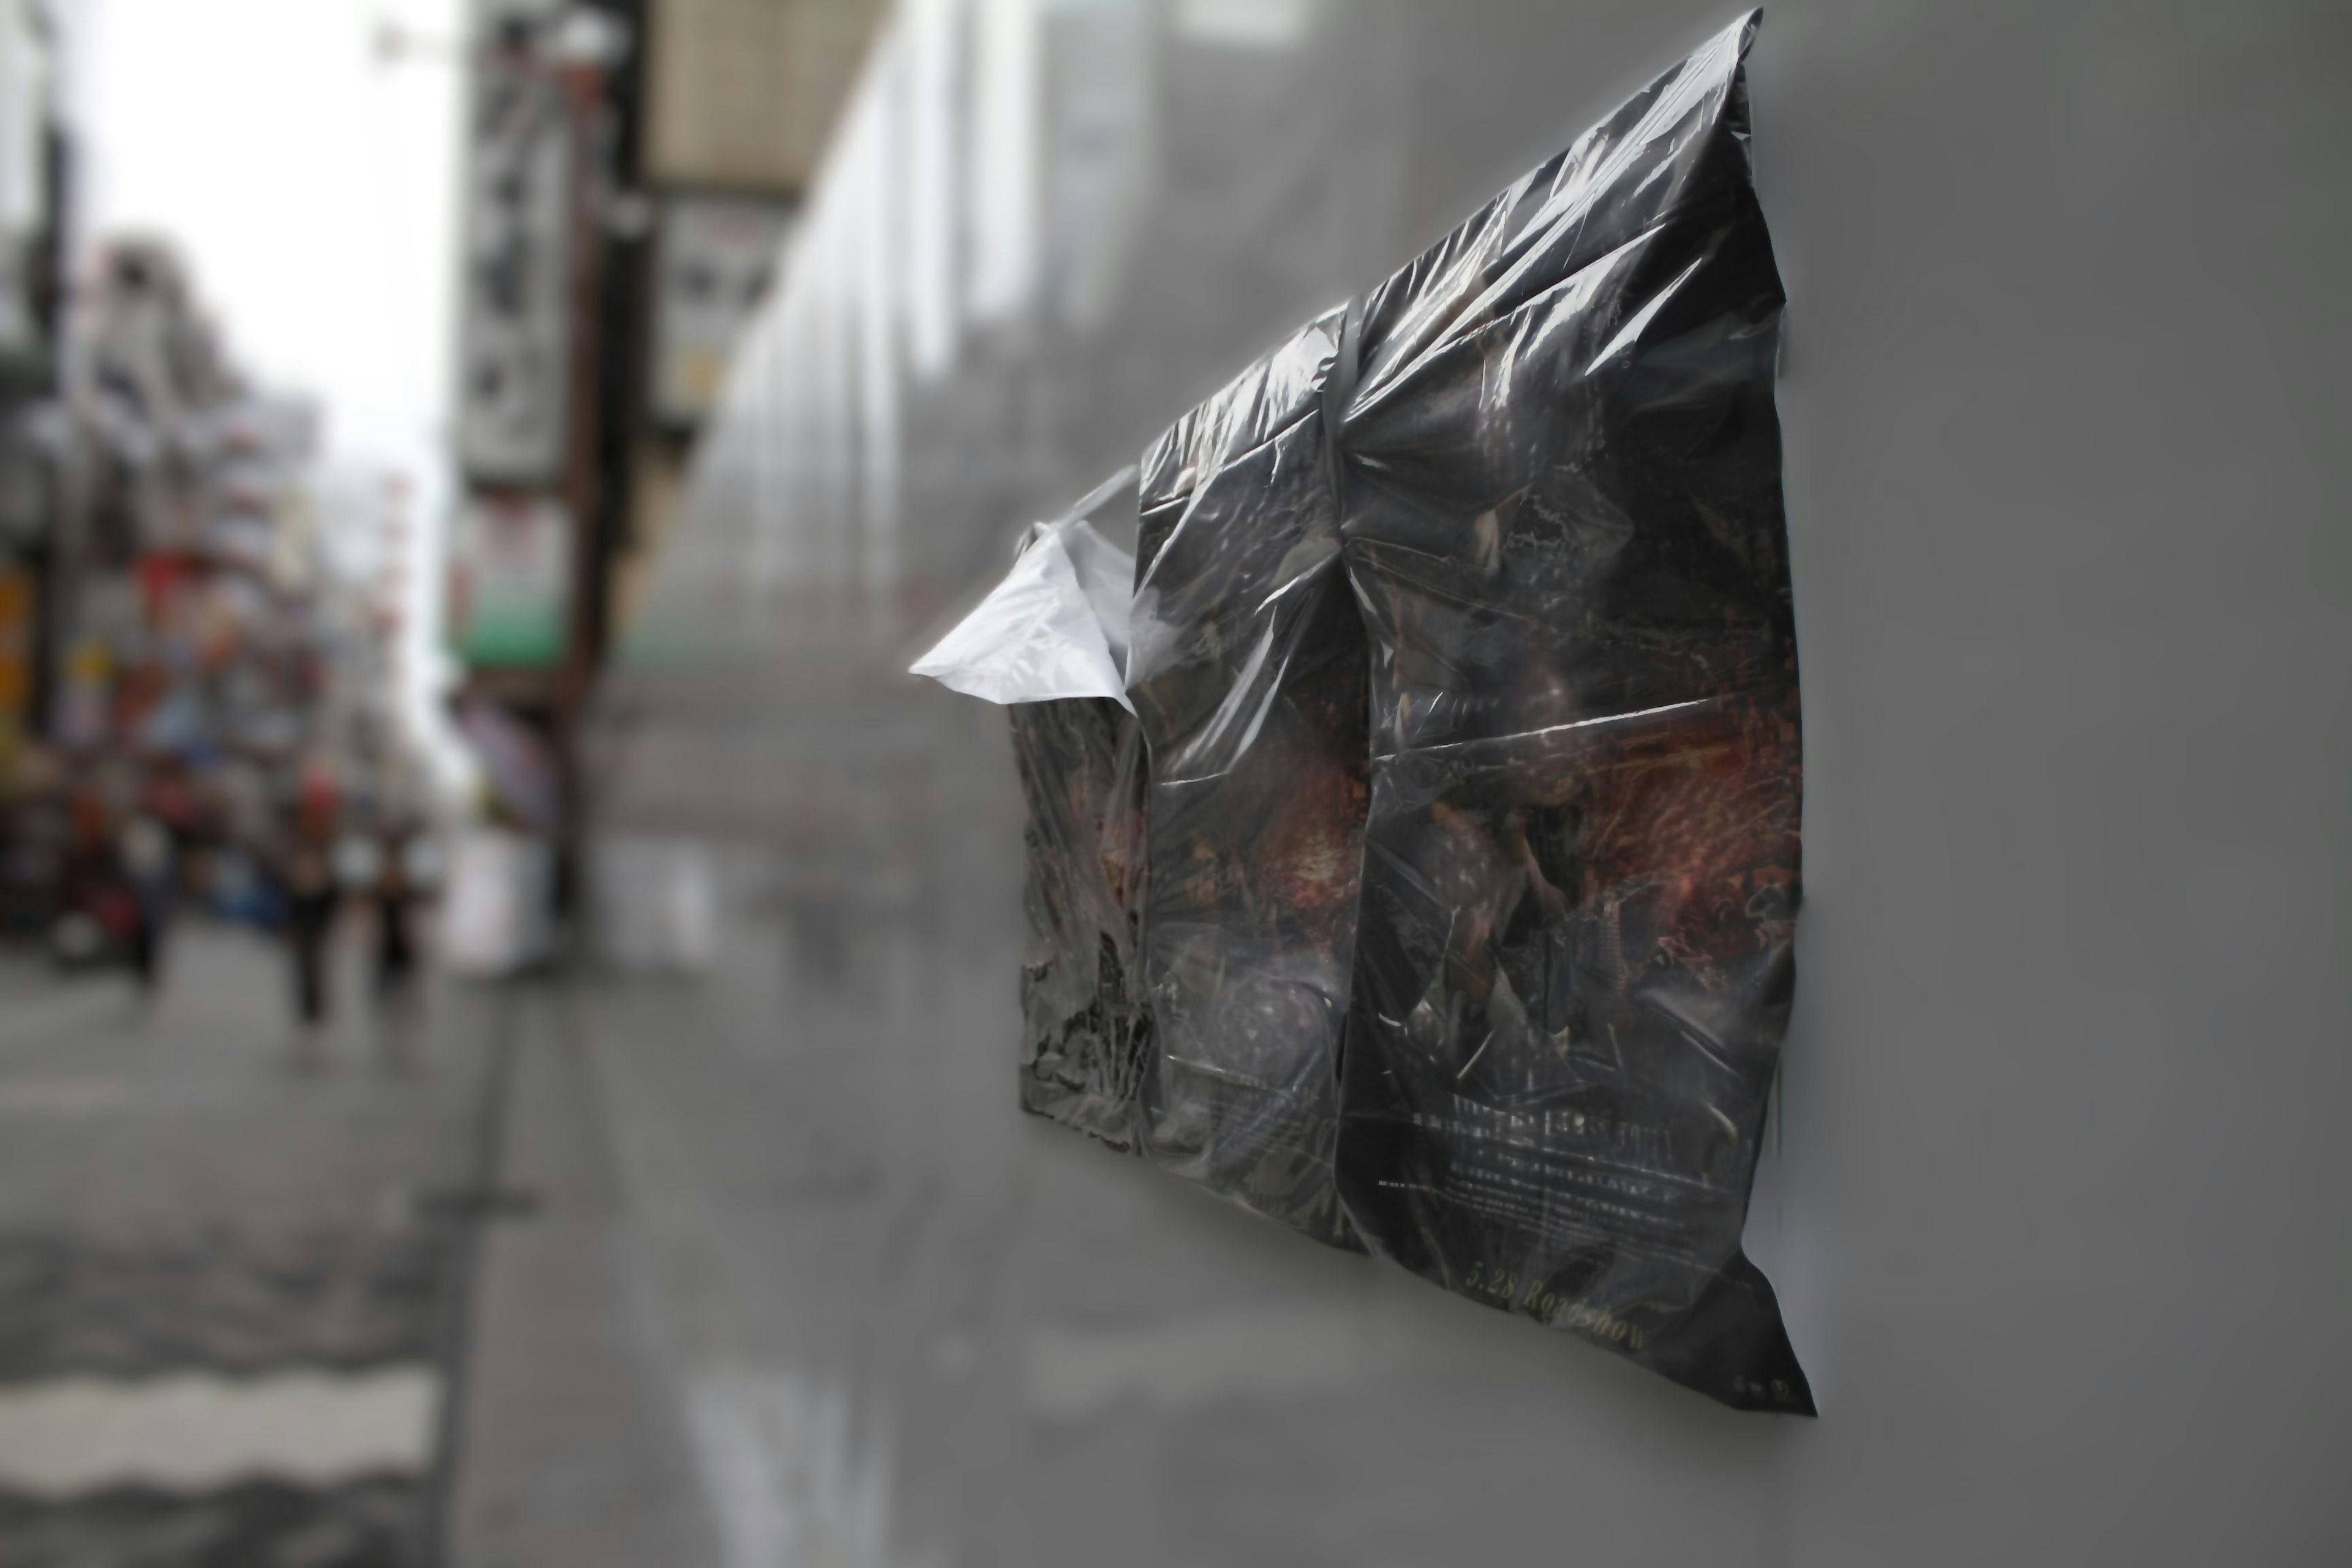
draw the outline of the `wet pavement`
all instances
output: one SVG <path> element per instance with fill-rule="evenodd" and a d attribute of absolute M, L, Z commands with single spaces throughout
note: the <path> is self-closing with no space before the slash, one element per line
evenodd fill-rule
<path fill-rule="evenodd" d="M 53 1501 L 0 1493 L 0 1543 L 7 1562 L 29 1568 L 248 1568 L 260 1564 L 303 1564 L 321 1568 L 374 1568 L 405 1562 L 418 1499 L 416 1484 L 404 1477 L 372 1477 L 347 1483 L 310 1486 L 254 1480 L 197 1494 L 132 1485 L 91 1496 Z"/>
<path fill-rule="evenodd" d="M 0 1563 L 32 1565 L 303 1563 L 327 1568 L 420 1561 L 434 1491 L 454 1270 L 469 1231 L 449 1197 L 467 1184 L 485 1082 L 488 998 L 459 992 L 437 997 L 426 1048 L 403 1058 L 347 1004 L 315 1068 L 293 1061 L 282 957 L 259 938 L 193 925 L 177 932 L 166 984 L 152 1010 L 138 1009 L 121 974 L 64 974 L 21 955 L 0 960 Z"/>
<path fill-rule="evenodd" d="M 8 1568 L 436 1564 L 477 1568 L 946 1568 L 947 1564 L 1384 1565 L 1553 1560 L 1593 1541 L 1636 1563 L 1908 1561 L 1903 1550 L 1829 1552 L 1788 1494 L 1849 1510 L 1870 1503 L 1853 1475 L 1913 1471 L 1874 1434 L 1922 1395 L 1901 1376 L 1916 1337 L 1845 1326 L 1820 1310 L 1819 1173 L 1773 1156 L 1750 1217 L 1749 1246 L 1811 1297 L 1822 1352 L 1868 1359 L 1819 1424 L 1736 1415 L 1579 1342 L 1453 1297 L 1369 1259 L 1316 1247 L 1016 1108 L 1018 834 L 1011 802 L 974 790 L 955 819 L 986 827 L 841 875 L 775 849 L 714 842 L 716 949 L 699 975 L 440 988 L 415 1072 L 383 1060 L 361 1018 L 345 1022 L 318 1074 L 290 1069 L 274 955 L 235 936 L 187 932 L 163 1005 L 142 1025 L 115 983 L 0 972 L 0 1563 Z M 2067 1384 L 2042 1396 L 2011 1372 L 2002 1397 L 2032 1405 L 2016 1440 L 2105 1464 Z M 2187 1389 L 2205 1408 L 2167 1432 L 2220 1447 L 2248 1430 L 2235 1384 Z M 1011 793 L 1002 734 L 972 733 L 973 778 Z M 1933 1342 L 1988 1362 L 1982 1329 Z M 2305 1482 L 2278 1471 L 2284 1531 Z M 1982 1305 L 1945 1291 L 1944 1324 Z"/>

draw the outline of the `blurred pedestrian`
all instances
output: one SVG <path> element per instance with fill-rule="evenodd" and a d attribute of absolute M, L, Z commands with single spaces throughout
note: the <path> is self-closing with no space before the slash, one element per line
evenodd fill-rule
<path fill-rule="evenodd" d="M 327 845 L 315 831 L 298 832 L 282 873 L 287 938 L 293 968 L 296 1027 L 293 1064 L 301 1068 L 316 1068 L 323 1061 L 324 1033 L 329 1015 L 327 963 L 330 938 L 340 891 Z"/>
<path fill-rule="evenodd" d="M 123 873 L 121 847 L 112 808 L 96 780 L 78 780 L 69 793 L 67 847 L 60 869 L 57 911 L 50 927 L 51 952 L 59 963 L 74 966 L 110 962 L 126 950 L 132 922 L 131 896 Z"/>
<path fill-rule="evenodd" d="M 420 903 L 431 890 L 430 847 L 420 835 L 394 831 L 383 845 L 374 894 L 377 936 L 374 956 L 373 989 L 385 1064 L 394 1070 L 405 1070 L 416 1064 L 415 1039 L 421 1007 L 416 973 L 418 956 L 415 925 Z"/>
<path fill-rule="evenodd" d="M 165 939 L 173 909 L 175 853 L 172 831 L 154 814 L 143 811 L 132 815 L 121 834 L 120 854 L 123 876 L 130 894 L 127 956 L 135 982 L 137 1001 L 142 1012 L 152 1008 L 160 987 Z"/>

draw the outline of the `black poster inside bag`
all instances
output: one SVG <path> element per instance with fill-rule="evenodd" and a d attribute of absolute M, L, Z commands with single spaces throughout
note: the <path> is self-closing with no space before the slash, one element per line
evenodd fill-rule
<path fill-rule="evenodd" d="M 1330 1245 L 1356 1247 L 1332 1182 L 1339 1107 L 1336 1058 L 1348 1008 L 1367 789 L 1366 639 L 1344 571 L 1332 489 L 1323 465 L 1322 396 L 1340 324 L 1336 316 L 1309 325 L 1169 430 L 1144 457 L 1129 688 L 1149 748 L 1149 879 L 1141 959 L 1154 1035 L 1145 1065 L 1140 1110 L 1147 1157 L 1231 1200 Z"/>
<path fill-rule="evenodd" d="M 1783 295 L 1750 177 L 1743 63 L 1753 17 L 1680 64 L 1370 295 L 1350 318 L 1341 361 L 1351 374 L 1334 443 L 1345 560 L 1371 637 L 1370 803 L 1337 1166 L 1346 1207 L 1371 1248 L 1462 1295 L 1568 1330 L 1734 1405 L 1810 1413 L 1813 1406 L 1769 1284 L 1741 1251 L 1741 1229 L 1792 993 L 1801 777 L 1797 671 L 1773 380 Z"/>
<path fill-rule="evenodd" d="M 1811 1414 L 1812 1402 L 1770 1286 L 1742 1251 L 1742 1229 L 1792 994 L 1802 779 L 1798 674 L 1773 382 L 1783 296 L 1750 173 L 1744 72 L 1753 16 L 1685 60 L 1361 300 L 1314 321 L 1173 426 L 1143 458 L 1126 711 L 1108 700 L 1035 703 L 1014 716 L 1031 814 L 1031 911 L 1040 942 L 1023 989 L 1033 1046 L 1023 1101 L 1327 1244 L 1370 1250 L 1472 1300 L 1570 1331 L 1735 1406 Z"/>
<path fill-rule="evenodd" d="M 1144 863 L 1141 741 L 1134 716 L 1108 698 L 1076 698 L 1012 704 L 1008 710 L 1027 812 L 1025 907 L 1031 938 L 1020 981 L 1026 1044 L 1019 1078 L 1022 1109 L 1094 1136 L 1121 1151 L 1135 1148 L 1135 1105 L 1149 1029 L 1139 1004 L 1138 945 Z"/>

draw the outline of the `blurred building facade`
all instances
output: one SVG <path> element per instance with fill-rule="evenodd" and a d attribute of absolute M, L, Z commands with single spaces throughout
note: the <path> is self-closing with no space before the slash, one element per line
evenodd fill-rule
<path fill-rule="evenodd" d="M 718 395 L 734 342 L 769 290 L 824 144 L 879 14 L 874 0 L 614 0 L 588 5 L 478 0 L 470 37 L 457 454 L 463 490 L 451 533 L 447 638 L 466 674 L 454 702 L 467 714 L 493 816 L 553 846 L 558 904 L 573 905 L 584 784 L 579 773 L 580 722 L 596 674 L 641 593 L 646 568 L 675 517 L 687 451 Z"/>
<path fill-rule="evenodd" d="M 58 111 L 59 41 L 47 9 L 28 0 L 14 0 L 0 8 L 0 771 L 8 768 L 27 736 L 44 726 L 56 661 L 55 637 L 47 622 L 54 601 L 44 592 L 53 544 L 48 521 L 61 480 L 58 468 L 67 266 L 68 139 Z"/>
<path fill-rule="evenodd" d="M 92 878 L 72 869 L 103 863 L 109 835 L 132 814 L 158 816 L 178 839 L 191 891 L 234 915 L 271 919 L 267 867 L 299 818 L 415 802 L 421 781 L 394 713 L 394 584 L 341 569 L 331 534 L 406 526 L 404 496 L 373 496 L 324 511 L 315 469 L 322 416 L 310 402 L 260 387 L 240 368 L 177 248 L 164 237 L 89 235 L 79 226 L 79 175 L 90 154 L 68 106 L 70 17 L 39 0 L 7 0 L 0 15 L 0 816 L 5 816 L 6 926 L 17 936 L 39 936 L 93 898 Z"/>

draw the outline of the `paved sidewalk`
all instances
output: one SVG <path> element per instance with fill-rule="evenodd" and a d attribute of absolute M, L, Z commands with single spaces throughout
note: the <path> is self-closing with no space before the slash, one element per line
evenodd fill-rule
<path fill-rule="evenodd" d="M 460 988 L 436 996 L 419 1059 L 405 1068 L 377 1049 L 348 952 L 340 1014 L 322 1069 L 299 1072 L 291 1063 L 283 954 L 250 934 L 188 924 L 175 932 L 166 988 L 152 1014 L 142 1016 L 120 974 L 64 975 L 20 954 L 0 959 L 0 1560 L 12 1565 L 277 1563 L 349 1568 L 413 1562 L 430 1488 L 454 1239 L 462 1233 L 445 1197 L 468 1177 L 493 998 Z"/>
<path fill-rule="evenodd" d="M 591 984 L 524 985 L 509 994 L 502 1048 L 509 1053 L 490 1171 L 493 1221 L 482 1228 L 472 1268 L 458 1418 L 451 1436 L 456 1473 L 447 1518 L 448 1561 L 459 1568 L 706 1568 L 725 1562 L 713 1530 L 709 1489 L 688 1426 L 685 1370 L 658 1299 L 664 1257 L 617 1141 L 631 1119 L 596 1060 L 594 1015 L 602 999 Z"/>

